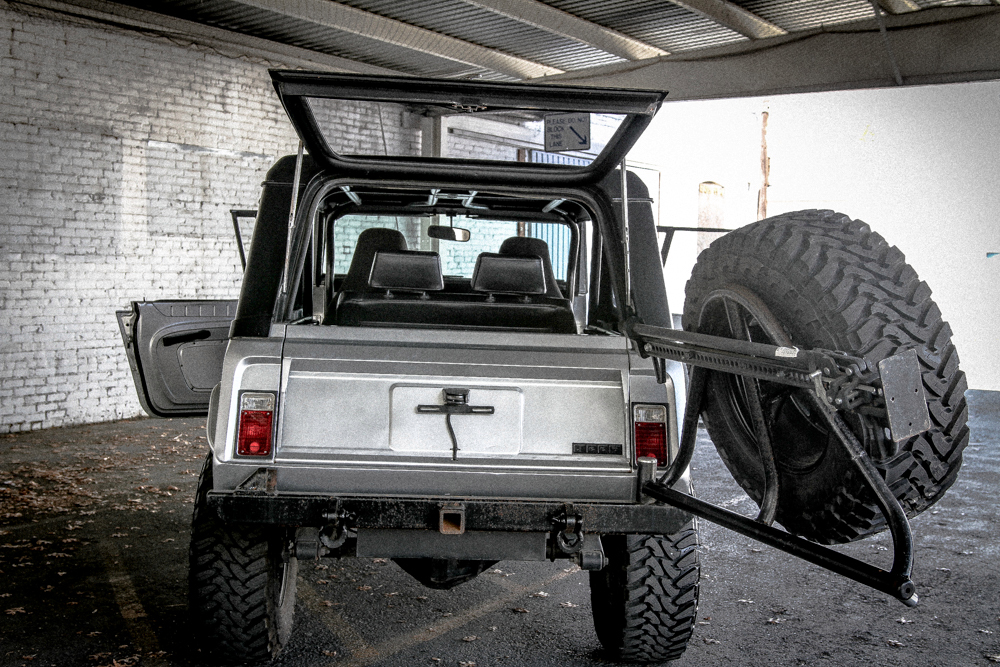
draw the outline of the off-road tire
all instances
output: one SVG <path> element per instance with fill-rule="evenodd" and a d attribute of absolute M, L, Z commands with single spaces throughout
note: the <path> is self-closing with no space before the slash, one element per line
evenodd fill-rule
<path fill-rule="evenodd" d="M 207 505 L 207 493 L 212 487 L 212 470 L 210 456 L 200 476 L 194 511 L 189 559 L 189 602 L 193 632 L 200 647 L 220 661 L 232 663 L 253 663 L 267 661 L 278 655 L 292 632 L 297 561 L 294 557 L 282 561 L 283 544 L 280 534 L 247 524 L 224 524 Z"/>
<path fill-rule="evenodd" d="M 600 642 L 613 660 L 648 663 L 675 660 L 683 654 L 691 637 L 696 621 L 700 568 L 697 550 L 699 536 L 693 520 L 681 530 L 671 535 L 608 535 L 601 538 L 609 563 L 604 569 L 590 572 L 590 583 L 594 625 Z"/>
<path fill-rule="evenodd" d="M 839 350 L 861 356 L 871 364 L 909 348 L 917 351 L 932 427 L 926 432 L 896 444 L 888 437 L 886 420 L 842 409 L 842 413 L 909 517 L 917 514 L 936 502 L 955 480 L 969 436 L 965 392 L 967 386 L 951 336 L 951 331 L 931 297 L 931 291 L 906 262 L 903 254 L 862 222 L 834 212 L 812 210 L 786 214 L 759 221 L 719 238 L 701 254 L 686 289 L 684 329 L 733 336 L 720 314 L 718 294 L 742 289 L 762 300 L 796 347 Z M 884 529 L 886 523 L 872 496 L 841 446 L 810 424 L 805 401 L 792 400 L 770 408 L 771 439 L 780 480 L 776 520 L 792 533 L 823 543 L 851 542 Z M 740 406 L 738 381 L 732 375 L 711 372 L 702 415 L 711 438 L 734 478 L 758 504 L 763 499 L 764 473 L 755 437 Z"/>

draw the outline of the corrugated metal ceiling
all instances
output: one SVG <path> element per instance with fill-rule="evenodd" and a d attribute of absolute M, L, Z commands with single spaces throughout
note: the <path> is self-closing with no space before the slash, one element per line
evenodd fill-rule
<path fill-rule="evenodd" d="M 875 7 L 870 0 L 517 0 L 207 0 L 63 0 L 70 3 L 127 6 L 200 23 L 234 33 L 407 74 L 457 78 L 524 79 L 613 65 L 665 55 L 682 56 L 704 49 L 751 43 L 756 39 L 821 29 L 875 17 Z M 916 12 L 937 6 L 999 4 L 1000 0 L 878 0 L 877 5 L 887 14 Z"/>

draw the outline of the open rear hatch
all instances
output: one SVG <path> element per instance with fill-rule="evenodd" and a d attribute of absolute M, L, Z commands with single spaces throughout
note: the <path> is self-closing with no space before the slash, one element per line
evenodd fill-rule
<path fill-rule="evenodd" d="M 666 94 L 654 91 L 581 88 L 569 86 L 433 80 L 405 77 L 382 77 L 276 70 L 270 72 L 280 99 L 311 156 L 325 166 L 347 176 L 435 179 L 459 178 L 466 182 L 507 183 L 526 180 L 545 185 L 577 185 L 599 181 L 618 165 L 657 111 Z M 488 159 L 476 159 L 478 142 L 490 145 Z M 454 139 L 451 156 L 442 136 Z M 506 155 L 495 147 L 508 144 Z M 360 122 L 373 129 L 361 132 Z"/>

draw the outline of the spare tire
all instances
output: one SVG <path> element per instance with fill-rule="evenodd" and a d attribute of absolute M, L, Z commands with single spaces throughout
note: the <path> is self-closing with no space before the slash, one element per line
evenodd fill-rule
<path fill-rule="evenodd" d="M 917 351 L 932 427 L 926 432 L 897 443 L 890 438 L 885 417 L 861 409 L 840 412 L 909 516 L 915 515 L 935 503 L 955 481 L 968 439 L 965 373 L 960 371 L 950 329 L 931 297 L 931 291 L 906 262 L 903 254 L 862 222 L 834 212 L 810 210 L 785 214 L 754 223 L 719 238 L 700 255 L 687 286 L 683 321 L 685 330 L 783 345 L 837 350 L 865 358 L 871 364 L 909 348 Z M 831 436 L 820 417 L 812 413 L 800 390 L 714 371 L 708 377 L 702 416 L 708 431 L 730 473 L 756 503 L 762 503 L 765 476 L 747 398 L 749 391 L 759 391 L 778 473 L 777 521 L 791 533 L 825 544 L 851 542 L 886 528 L 873 496 L 840 443 Z"/>

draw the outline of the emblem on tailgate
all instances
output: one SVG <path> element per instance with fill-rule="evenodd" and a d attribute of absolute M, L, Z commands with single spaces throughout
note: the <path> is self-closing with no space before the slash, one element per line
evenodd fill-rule
<path fill-rule="evenodd" d="M 619 444 L 580 443 L 573 443 L 573 454 L 580 454 L 619 455 L 623 455 L 623 446 Z"/>

